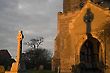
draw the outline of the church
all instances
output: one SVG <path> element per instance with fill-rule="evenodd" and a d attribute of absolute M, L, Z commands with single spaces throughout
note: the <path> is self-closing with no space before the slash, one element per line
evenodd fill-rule
<path fill-rule="evenodd" d="M 60 73 L 110 73 L 110 0 L 63 0 L 63 11 L 58 13 L 57 20 L 58 18 L 57 29 L 57 35 L 55 39 L 55 43 L 54 54 L 52 60 L 52 70 L 57 72 Z"/>

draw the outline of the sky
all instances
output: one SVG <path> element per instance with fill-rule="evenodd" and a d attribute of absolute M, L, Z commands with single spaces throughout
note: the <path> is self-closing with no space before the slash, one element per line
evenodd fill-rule
<path fill-rule="evenodd" d="M 42 47 L 50 50 L 53 51 L 54 47 L 54 40 L 56 36 L 57 28 L 57 13 L 60 11 L 62 11 L 62 0 L 0 0 L 0 49 L 7 49 L 14 58 L 15 58 L 16 54 L 17 46 L 17 41 L 16 37 L 19 30 L 23 30 L 24 37 L 23 42 L 27 42 L 28 41 L 32 38 L 36 38 L 38 36 L 43 36 L 44 38 L 44 42 L 42 43 Z M 23 51 L 25 51 L 29 48 L 25 45 L 23 45 Z"/>

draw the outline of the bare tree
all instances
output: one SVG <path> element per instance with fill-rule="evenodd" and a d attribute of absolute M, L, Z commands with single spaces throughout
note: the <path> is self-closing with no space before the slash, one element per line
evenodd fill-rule
<path fill-rule="evenodd" d="M 42 37 L 38 37 L 36 38 L 32 38 L 29 42 L 25 42 L 24 44 L 34 49 L 38 48 L 36 49 L 38 49 L 40 45 L 41 45 L 44 40 L 44 38 Z"/>

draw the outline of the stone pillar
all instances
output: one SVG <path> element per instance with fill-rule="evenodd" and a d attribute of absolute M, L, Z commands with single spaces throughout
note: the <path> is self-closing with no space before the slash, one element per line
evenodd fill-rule
<path fill-rule="evenodd" d="M 18 43 L 17 50 L 17 57 L 16 58 L 17 62 L 20 62 L 22 51 L 22 44 L 23 36 L 22 31 L 19 31 L 17 38 Z"/>
<path fill-rule="evenodd" d="M 22 31 L 19 31 L 17 38 L 18 45 L 17 48 L 17 55 L 16 59 L 18 64 L 16 65 L 18 65 L 17 68 L 18 66 L 17 72 L 19 68 L 22 55 L 22 41 L 24 37 Z"/>
<path fill-rule="evenodd" d="M 17 51 L 16 62 L 12 64 L 11 72 L 16 72 L 14 73 L 18 72 L 20 65 L 21 56 L 22 52 L 22 41 L 24 37 L 22 31 L 19 31 L 17 36 L 17 40 L 18 44 L 17 47 Z"/>

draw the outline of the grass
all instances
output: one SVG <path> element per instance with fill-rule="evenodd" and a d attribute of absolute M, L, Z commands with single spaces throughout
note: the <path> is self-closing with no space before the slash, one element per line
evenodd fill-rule
<path fill-rule="evenodd" d="M 46 70 L 37 71 L 35 70 L 29 70 L 25 72 L 28 73 L 56 73 L 48 70 Z"/>

